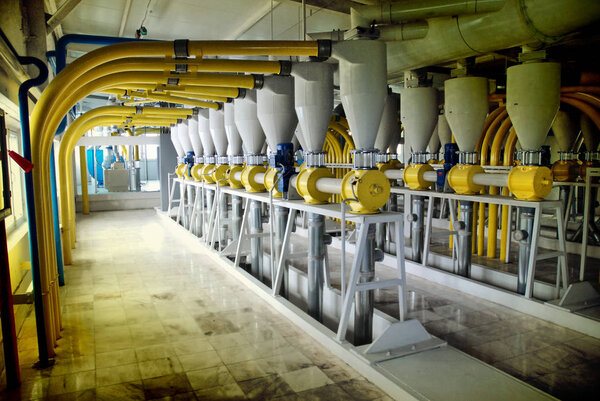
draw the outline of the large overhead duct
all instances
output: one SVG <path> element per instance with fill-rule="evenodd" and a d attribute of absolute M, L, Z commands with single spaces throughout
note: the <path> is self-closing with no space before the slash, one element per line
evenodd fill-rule
<path fill-rule="evenodd" d="M 549 43 L 556 41 L 564 35 L 575 31 L 600 20 L 600 0 L 507 0 L 506 5 L 497 12 L 482 14 L 437 18 L 428 20 L 429 28 L 426 38 L 396 42 L 387 42 L 388 72 L 389 76 L 399 76 L 408 70 L 447 62 L 484 53 L 522 45 L 542 42 Z"/>

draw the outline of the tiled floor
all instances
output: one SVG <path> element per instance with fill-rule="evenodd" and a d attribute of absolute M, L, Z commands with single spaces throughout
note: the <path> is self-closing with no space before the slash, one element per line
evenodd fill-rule
<path fill-rule="evenodd" d="M 409 317 L 418 319 L 430 333 L 446 340 L 452 346 L 534 386 L 559 398 L 567 400 L 579 400 L 596 399 L 600 391 L 600 340 L 479 298 L 473 297 L 408 274 L 409 294 L 408 301 Z M 382 289 L 376 291 L 374 307 L 398 319 L 397 289 Z M 328 251 L 331 271 L 331 282 L 334 287 L 340 289 L 340 255 L 338 250 L 331 247 Z M 383 280 L 393 278 L 397 272 L 379 262 L 376 266 L 376 279 Z M 295 237 L 295 253 L 305 248 L 305 238 Z M 306 272 L 306 264 L 296 260 L 294 265 Z M 348 266 L 354 260 L 350 255 L 345 259 Z M 598 327 L 600 335 L 600 321 Z"/>
<path fill-rule="evenodd" d="M 18 391 L 0 393 L 0 399 L 89 400 L 234 400 L 238 399 L 323 400 L 388 400 L 384 393 L 295 327 L 246 288 L 213 263 L 215 256 L 199 247 L 193 250 L 175 240 L 153 210 L 97 213 L 78 219 L 78 248 L 74 252 L 74 264 L 66 268 L 66 285 L 63 289 L 63 336 L 59 341 L 55 366 L 41 371 L 31 368 L 37 353 L 33 315 L 27 319 L 20 334 L 20 355 L 24 383 Z"/>

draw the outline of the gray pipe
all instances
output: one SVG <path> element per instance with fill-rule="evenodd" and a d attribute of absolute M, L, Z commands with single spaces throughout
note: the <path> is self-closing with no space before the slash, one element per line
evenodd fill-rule
<path fill-rule="evenodd" d="M 228 214 L 228 208 L 227 195 L 223 193 L 223 197 L 220 201 L 219 206 L 220 222 L 219 233 L 219 249 L 223 249 L 227 245 L 228 241 L 228 226 L 227 222 Z"/>
<path fill-rule="evenodd" d="M 206 189 L 204 190 L 205 194 L 205 210 L 203 211 L 204 215 L 204 222 L 208 225 L 210 221 L 210 216 L 212 209 L 214 198 L 214 191 Z M 210 233 L 210 227 L 207 227 L 206 230 L 207 233 Z"/>
<path fill-rule="evenodd" d="M 424 197 L 420 196 L 413 196 L 412 201 L 412 212 L 414 216 L 412 223 L 412 256 L 414 262 L 421 263 L 423 259 L 424 225 Z"/>
<path fill-rule="evenodd" d="M 533 224 L 535 209 L 522 207 L 520 211 L 519 227 L 521 231 L 518 238 L 519 242 L 518 265 L 518 271 L 517 292 L 522 295 L 525 294 L 531 245 L 531 238 L 533 234 Z"/>
<path fill-rule="evenodd" d="M 367 344 L 372 342 L 373 320 L 374 296 L 374 291 L 360 291 L 356 293 L 355 304 L 354 335 L 354 346 Z M 365 283 L 374 281 L 375 271 L 375 262 L 374 258 L 375 246 L 375 226 L 371 224 L 368 230 L 366 243 L 360 269 L 359 283 Z"/>
<path fill-rule="evenodd" d="M 322 321 L 323 284 L 324 270 L 325 245 L 324 242 L 324 224 L 325 226 L 324 216 L 313 213 L 308 213 L 308 264 L 308 314 L 321 323 Z"/>
<path fill-rule="evenodd" d="M 201 193 L 201 189 L 198 187 L 194 187 L 194 205 L 196 210 L 195 219 L 192 223 L 193 231 L 196 236 L 201 237 L 203 233 L 203 210 L 201 209 L 202 203 L 199 194 Z"/>
<path fill-rule="evenodd" d="M 263 279 L 263 260 L 262 237 L 251 237 L 251 274 L 262 282 Z M 250 206 L 250 234 L 260 234 L 263 232 L 262 225 L 262 215 L 261 211 L 262 205 L 260 201 L 252 200 Z"/>
<path fill-rule="evenodd" d="M 276 261 L 281 255 L 283 241 L 286 229 L 288 214 L 289 212 L 287 208 L 279 206 L 276 206 L 274 210 L 274 255 L 276 255 Z M 288 294 L 288 273 L 286 263 L 283 266 L 283 273 L 281 290 L 280 295 L 281 295 L 287 298 Z"/>
<path fill-rule="evenodd" d="M 242 199 L 238 196 L 232 196 L 232 207 L 231 228 L 233 240 L 238 240 L 240 235 L 242 219 Z"/>
<path fill-rule="evenodd" d="M 464 224 L 464 228 L 458 230 L 458 244 L 459 248 L 458 253 L 458 274 L 465 277 L 469 277 L 471 268 L 472 244 L 473 213 L 473 202 L 469 201 L 460 201 L 460 221 Z"/>

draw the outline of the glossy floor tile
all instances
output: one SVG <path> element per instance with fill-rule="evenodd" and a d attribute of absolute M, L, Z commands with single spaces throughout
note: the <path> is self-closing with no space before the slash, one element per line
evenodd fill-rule
<path fill-rule="evenodd" d="M 37 358 L 34 318 L 32 312 L 28 317 L 19 338 L 23 383 L 19 390 L 0 393 L 0 400 L 215 400 L 278 399 L 385 399 L 385 394 L 302 332 L 213 262 L 215 256 L 200 247 L 190 249 L 168 234 L 167 225 L 151 210 L 95 213 L 89 216 L 78 216 L 77 247 L 74 251 L 74 264 L 65 268 L 66 286 L 61 289 L 64 328 L 56 352 L 56 365 L 40 371 L 31 367 Z"/>

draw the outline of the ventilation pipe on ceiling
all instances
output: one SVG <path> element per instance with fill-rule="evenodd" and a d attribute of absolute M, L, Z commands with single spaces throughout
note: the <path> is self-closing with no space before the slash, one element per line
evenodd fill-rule
<path fill-rule="evenodd" d="M 429 29 L 426 38 L 399 42 L 387 42 L 388 75 L 401 75 L 405 71 L 455 60 L 497 50 L 529 44 L 551 43 L 561 39 L 565 35 L 600 20 L 600 0 L 507 0 L 505 6 L 498 11 L 481 14 L 437 18 L 428 20 Z"/>

